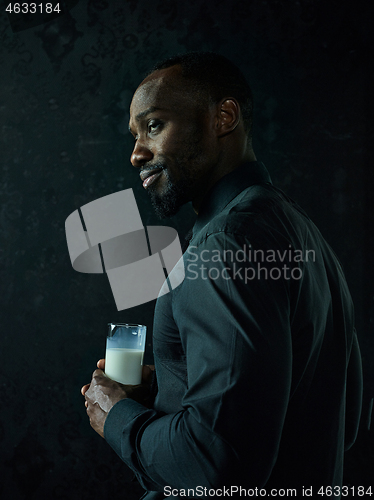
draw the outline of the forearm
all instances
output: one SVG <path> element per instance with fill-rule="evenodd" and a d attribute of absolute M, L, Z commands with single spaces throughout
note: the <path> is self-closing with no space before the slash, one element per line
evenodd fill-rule
<path fill-rule="evenodd" d="M 280 375 L 272 384 L 267 383 L 265 374 L 263 378 L 267 390 L 261 393 L 247 380 L 248 394 L 243 393 L 243 385 L 231 394 L 228 394 L 220 407 L 221 396 L 225 397 L 225 388 L 221 393 L 194 400 L 194 396 L 185 398 L 185 409 L 170 415 L 147 408 L 130 400 L 121 401 L 114 406 L 108 415 L 104 430 L 104 437 L 120 457 L 136 474 L 143 487 L 150 490 L 162 491 L 163 487 L 168 485 L 180 489 L 194 488 L 199 485 L 214 488 L 236 484 L 245 477 L 249 484 L 259 486 L 264 485 L 271 472 L 277 453 L 284 415 L 284 394 L 287 390 L 287 383 L 281 381 Z M 272 411 L 268 412 L 268 404 L 263 401 L 265 392 L 267 401 L 272 401 Z"/>
<path fill-rule="evenodd" d="M 238 458 L 230 446 L 209 430 L 205 428 L 194 419 L 187 410 L 170 415 L 150 410 L 131 400 L 123 400 L 113 407 L 107 418 L 104 430 L 105 439 L 127 465 L 134 471 L 143 487 L 147 489 L 161 491 L 167 485 L 179 488 L 192 488 L 198 485 L 209 487 L 217 487 L 225 478 L 223 470 L 230 471 L 230 466 L 237 469 L 239 465 Z"/>

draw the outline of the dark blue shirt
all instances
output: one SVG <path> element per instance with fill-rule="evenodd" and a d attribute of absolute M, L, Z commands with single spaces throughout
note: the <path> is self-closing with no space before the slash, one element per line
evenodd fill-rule
<path fill-rule="evenodd" d="M 161 493 L 152 495 L 161 498 L 173 490 L 175 495 L 198 496 L 204 489 L 241 488 L 295 488 L 301 497 L 303 488 L 326 486 L 342 485 L 343 453 L 355 440 L 361 408 L 362 380 L 360 355 L 354 325 L 353 305 L 341 267 L 334 253 L 306 214 L 282 192 L 273 186 L 267 171 L 261 162 L 251 162 L 240 167 L 219 180 L 209 192 L 200 210 L 189 246 L 183 257 L 185 278 L 177 288 L 158 298 L 155 311 L 153 341 L 158 390 L 153 409 L 149 409 L 129 399 L 118 402 L 109 413 L 105 426 L 105 438 L 126 464 L 132 468 L 145 489 Z M 174 272 L 182 272 L 178 265 Z"/>

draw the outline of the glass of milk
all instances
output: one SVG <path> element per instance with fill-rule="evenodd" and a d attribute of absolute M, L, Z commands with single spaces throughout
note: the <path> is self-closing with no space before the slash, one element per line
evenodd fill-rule
<path fill-rule="evenodd" d="M 105 362 L 105 374 L 110 378 L 125 385 L 136 385 L 141 383 L 142 377 L 143 356 L 144 356 L 146 333 L 146 326 L 137 324 L 115 323 L 108 324 L 109 329 L 107 338 Z"/>

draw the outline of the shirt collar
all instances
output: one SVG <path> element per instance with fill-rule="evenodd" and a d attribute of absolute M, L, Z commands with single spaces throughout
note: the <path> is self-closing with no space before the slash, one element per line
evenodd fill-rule
<path fill-rule="evenodd" d="M 272 183 L 270 176 L 266 168 L 262 162 L 254 161 L 243 164 L 217 181 L 209 191 L 200 208 L 193 230 L 193 237 L 214 217 L 220 213 L 238 194 L 251 185 L 267 183 L 270 184 Z"/>

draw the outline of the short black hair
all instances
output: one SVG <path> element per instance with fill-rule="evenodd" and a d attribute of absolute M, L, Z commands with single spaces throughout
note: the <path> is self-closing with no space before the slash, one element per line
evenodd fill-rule
<path fill-rule="evenodd" d="M 175 65 L 180 65 L 182 69 L 182 76 L 187 79 L 191 80 L 196 90 L 206 92 L 210 99 L 214 103 L 225 97 L 232 97 L 236 98 L 239 104 L 243 120 L 245 130 L 248 136 L 252 137 L 253 111 L 253 100 L 251 88 L 243 74 L 235 64 L 225 57 L 219 54 L 211 52 L 191 52 L 173 56 L 159 62 L 147 73 L 150 74 L 157 70 L 165 69 Z"/>

